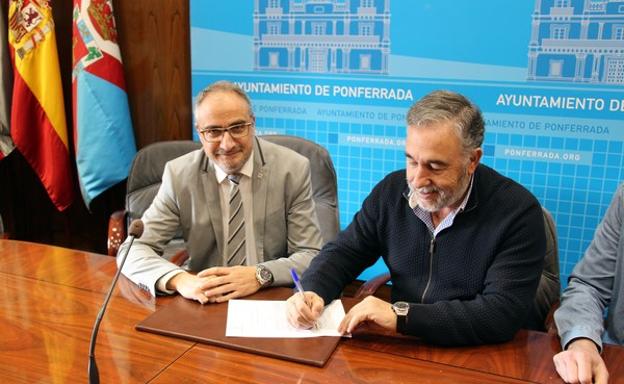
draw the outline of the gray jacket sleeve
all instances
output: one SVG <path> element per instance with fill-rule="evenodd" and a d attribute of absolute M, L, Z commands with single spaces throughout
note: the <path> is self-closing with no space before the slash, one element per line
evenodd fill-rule
<path fill-rule="evenodd" d="M 622 229 L 622 219 L 624 211 L 624 185 L 620 185 L 584 256 L 576 266 L 569 278 L 569 284 L 562 296 L 560 308 L 555 312 L 554 316 L 563 349 L 575 338 L 589 338 L 602 349 L 602 337 L 604 330 L 604 310 L 609 304 L 612 296 L 617 257 L 621 247 L 620 240 Z"/>
<path fill-rule="evenodd" d="M 180 225 L 180 217 L 173 190 L 173 176 L 170 164 L 166 164 L 161 186 L 153 202 L 145 212 L 142 218 L 145 230 L 142 237 L 134 242 L 128 254 L 122 273 L 140 287 L 149 291 L 152 295 L 156 295 L 156 283 L 158 279 L 167 273 L 181 268 L 161 256 L 167 243 L 173 238 Z M 120 247 L 118 254 L 122 256 L 129 244 L 129 238 Z M 117 256 L 118 265 L 121 259 Z"/>

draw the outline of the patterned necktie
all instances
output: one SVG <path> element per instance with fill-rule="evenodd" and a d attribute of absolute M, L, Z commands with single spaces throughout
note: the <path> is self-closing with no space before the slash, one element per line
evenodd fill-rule
<path fill-rule="evenodd" d="M 227 265 L 231 266 L 244 265 L 246 260 L 245 239 L 245 229 L 244 212 L 241 195 L 239 188 L 240 174 L 228 175 L 231 186 L 229 197 L 229 208 L 228 235 L 226 249 L 227 253 Z"/>

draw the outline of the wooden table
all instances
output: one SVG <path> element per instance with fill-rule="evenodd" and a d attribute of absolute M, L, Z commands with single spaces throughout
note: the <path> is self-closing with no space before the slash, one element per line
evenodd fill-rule
<path fill-rule="evenodd" d="M 552 356 L 559 349 L 556 337 L 540 332 L 520 331 L 513 341 L 503 344 L 477 347 L 445 348 L 429 346 L 417 340 L 362 331 L 341 342 L 325 367 L 319 368 L 137 331 L 133 327 L 158 307 L 168 303 L 172 299 L 166 297 L 152 298 L 122 276 L 102 322 L 96 350 L 96 354 L 102 383 L 324 383 L 403 383 L 420 382 L 443 383 L 486 383 L 561 382 L 553 367 Z M 0 383 L 86 383 L 87 377 L 88 345 L 92 326 L 116 268 L 113 257 L 38 244 L 0 239 Z M 613 382 L 624 382 L 624 347 L 606 346 L 604 354 Z"/>

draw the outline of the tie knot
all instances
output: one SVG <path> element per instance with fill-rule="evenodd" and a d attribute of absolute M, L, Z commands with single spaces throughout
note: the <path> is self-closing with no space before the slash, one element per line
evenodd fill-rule
<path fill-rule="evenodd" d="M 228 180 L 233 183 L 237 185 L 239 184 L 241 176 L 241 175 L 237 173 L 235 174 L 231 174 L 227 176 Z"/>

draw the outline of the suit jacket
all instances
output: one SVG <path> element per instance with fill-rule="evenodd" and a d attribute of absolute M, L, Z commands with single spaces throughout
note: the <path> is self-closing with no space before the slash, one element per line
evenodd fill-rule
<path fill-rule="evenodd" d="M 604 217 L 597 229 L 593 239 L 583 257 L 574 268 L 568 280 L 568 285 L 561 297 L 561 306 L 553 313 L 560 338 L 562 349 L 565 349 L 570 342 L 577 338 L 589 338 L 602 350 L 603 342 L 624 345 L 624 184 L 620 184 Z M 606 323 L 604 317 L 605 309 L 607 313 Z"/>
<path fill-rule="evenodd" d="M 124 275 L 144 289 L 155 295 L 157 280 L 167 273 L 180 267 L 162 257 L 165 247 L 176 234 L 181 232 L 190 256 L 186 268 L 195 273 L 206 268 L 223 265 L 224 233 L 218 185 L 213 165 L 202 148 L 168 162 L 165 167 L 160 188 L 154 200 L 142 217 L 145 229 L 141 238 L 134 241 L 122 271 Z M 274 285 L 291 285 L 290 268 L 295 268 L 299 274 L 303 272 L 320 249 L 322 242 L 312 194 L 309 162 L 307 158 L 287 148 L 255 138 L 253 156 L 254 165 L 252 177 L 253 205 L 253 221 L 258 259 L 274 274 Z M 120 255 L 128 245 L 128 238 L 120 248 Z"/>

